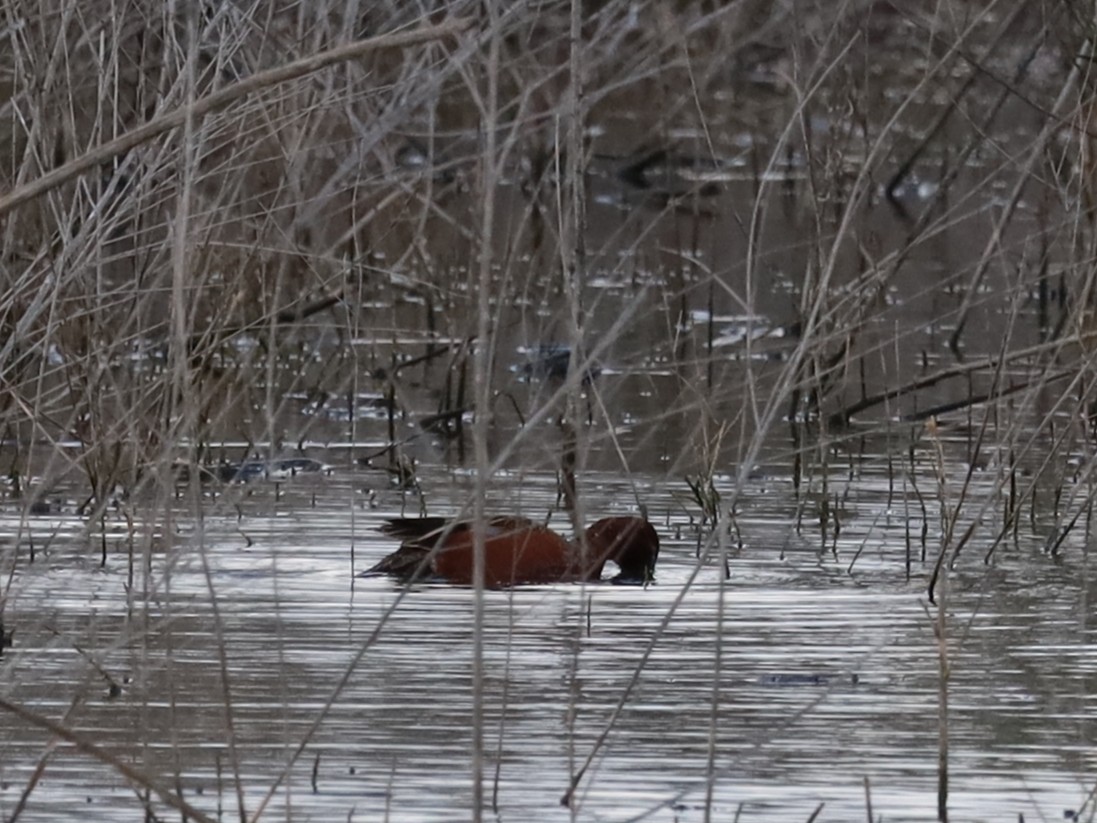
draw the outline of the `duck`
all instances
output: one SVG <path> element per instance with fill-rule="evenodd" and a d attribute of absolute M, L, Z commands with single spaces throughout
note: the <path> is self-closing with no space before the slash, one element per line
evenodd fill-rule
<path fill-rule="evenodd" d="M 613 561 L 620 570 L 611 582 L 621 584 L 647 584 L 653 580 L 659 549 L 659 534 L 645 518 L 637 516 L 617 516 L 600 519 L 585 530 L 583 540 L 569 541 L 543 524 L 518 516 L 496 516 L 484 521 L 484 586 L 491 588 L 503 588 L 517 585 L 600 581 L 606 561 Z M 406 583 L 431 580 L 460 585 L 474 585 L 473 564 L 476 525 L 471 520 L 453 521 L 438 517 L 388 519 L 379 527 L 382 533 L 403 540 L 399 548 L 359 575 L 365 577 L 388 575 Z"/>

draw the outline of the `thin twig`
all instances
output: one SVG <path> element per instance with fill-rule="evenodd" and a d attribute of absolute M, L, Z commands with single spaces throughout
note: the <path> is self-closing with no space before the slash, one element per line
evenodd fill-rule
<path fill-rule="evenodd" d="M 412 46 L 458 34 L 469 28 L 473 21 L 468 18 L 455 18 L 436 25 L 421 27 L 410 31 L 391 33 L 343 45 L 306 57 L 285 65 L 266 70 L 177 108 L 100 145 L 0 198 L 0 216 L 81 174 L 165 132 L 183 125 L 189 119 L 197 120 L 210 113 L 254 92 L 296 79 L 331 65 L 359 58 L 374 51 Z"/>

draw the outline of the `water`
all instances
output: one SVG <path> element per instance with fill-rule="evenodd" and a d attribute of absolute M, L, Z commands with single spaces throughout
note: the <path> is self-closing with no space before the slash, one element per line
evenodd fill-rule
<path fill-rule="evenodd" d="M 730 4 L 694 21 L 695 4 L 595 3 L 588 24 L 586 259 L 581 274 L 582 346 L 593 358 L 582 389 L 578 482 L 589 518 L 646 509 L 663 537 L 657 584 L 646 589 L 567 585 L 484 593 L 482 670 L 484 817 L 500 821 L 781 821 L 874 819 L 935 820 L 942 669 L 928 589 L 941 544 L 955 552 L 947 602 L 949 807 L 954 821 L 1094 818 L 1096 661 L 1088 512 L 1093 498 L 1088 348 L 1053 348 L 1052 334 L 1087 327 L 1089 182 L 1071 132 L 1033 146 L 1047 124 L 1074 122 L 1069 113 L 1008 100 L 999 119 L 987 121 L 1005 77 L 1024 100 L 1055 100 L 1084 45 L 1070 20 L 943 4 L 933 21 L 875 4 L 862 18 L 818 18 L 804 4 Z M 63 189 L 6 218 L 3 395 L 0 616 L 15 640 L 0 661 L 0 818 L 22 820 L 175 818 L 179 804 L 214 819 L 451 821 L 473 817 L 473 591 L 353 577 L 395 547 L 375 527 L 388 515 L 466 510 L 475 480 L 468 425 L 480 413 L 492 458 L 489 509 L 561 522 L 556 473 L 562 461 L 561 347 L 572 340 L 557 234 L 570 198 L 541 151 L 567 130 L 561 71 L 570 26 L 558 3 L 505 14 L 502 121 L 489 340 L 473 342 L 483 185 L 482 65 L 466 43 L 440 43 L 322 72 L 208 114 L 196 127 L 195 160 L 134 150 L 102 202 Z M 162 111 L 164 89 L 191 82 L 168 65 L 158 82 L 120 66 L 143 66 L 145 17 L 107 27 L 89 59 L 58 17 L 66 70 L 9 71 L 26 135 L 12 127 L 12 155 L 66 161 L 122 127 L 86 78 L 117 76 L 111 96 L 133 111 Z M 306 49 L 393 29 L 407 11 L 379 4 L 357 23 L 322 5 L 308 14 L 218 15 L 197 47 L 226 83 Z M 725 582 L 717 556 L 697 563 L 701 506 L 689 490 L 711 482 L 735 525 Z M 174 486 L 168 464 L 191 453 L 200 438 L 203 460 L 242 464 L 199 488 Z M 951 102 L 960 105 L 888 202 L 884 186 Z M 491 407 L 474 410 L 470 379 L 474 346 L 491 346 Z M 947 340 L 969 308 L 958 349 L 974 370 L 928 379 L 960 363 Z M 919 389 L 844 415 L 860 399 L 918 381 Z M 312 457 L 331 471 L 300 473 L 262 460 Z M 98 478 L 105 521 L 77 513 Z M 176 224 L 180 191 L 194 196 L 186 233 Z M 193 304 L 182 314 L 167 296 L 183 280 Z M 1031 175 L 1015 211 L 1005 207 L 1021 173 Z M 958 402 L 930 428 L 917 416 Z M 969 89 L 969 54 L 986 70 Z M 963 167 L 937 201 L 952 162 Z"/>
<path fill-rule="evenodd" d="M 405 592 L 384 579 L 352 579 L 350 544 L 359 570 L 393 547 L 374 530 L 382 511 L 352 505 L 364 474 L 337 469 L 335 474 L 251 485 L 240 516 L 206 518 L 202 543 L 192 532 L 175 551 L 153 557 L 152 596 L 127 615 L 125 558 L 114 554 L 103 571 L 62 545 L 24 570 L 5 613 L 17 642 L 3 657 L 4 696 L 86 735 L 98 747 L 182 794 L 201 811 L 235 816 L 236 798 L 225 708 L 229 704 L 244 806 L 252 813 L 289 763 L 266 814 L 296 819 L 443 820 L 467 817 L 471 796 L 473 592 L 428 584 Z M 938 664 L 922 575 L 907 583 L 886 554 L 860 559 L 850 575 L 842 554 L 818 553 L 804 533 L 778 558 L 770 546 L 751 545 L 731 557 L 719 627 L 721 573 L 711 561 L 694 576 L 696 539 L 667 496 L 651 501 L 664 541 L 656 586 L 546 586 L 485 593 L 484 631 L 485 791 L 501 820 L 702 820 L 711 745 L 715 745 L 713 819 L 804 820 L 823 802 L 822 820 L 861 819 L 868 779 L 873 811 L 889 820 L 930 820 L 935 814 Z M 956 820 L 1053 819 L 1080 805 L 1094 766 L 1090 693 L 1097 678 L 1097 642 L 1087 619 L 1092 586 L 1083 567 L 1018 549 L 985 572 L 957 572 L 949 615 L 951 808 Z M 46 767 L 20 819 L 43 820 L 80 814 L 123 820 L 143 817 L 141 800 L 111 769 L 4 712 L 1 805 L 9 815 L 42 756 Z M 789 531 L 788 520 L 748 526 L 753 543 Z M 559 805 L 573 773 L 594 753 L 569 809 Z M 114 699 L 102 671 L 122 687 Z"/>

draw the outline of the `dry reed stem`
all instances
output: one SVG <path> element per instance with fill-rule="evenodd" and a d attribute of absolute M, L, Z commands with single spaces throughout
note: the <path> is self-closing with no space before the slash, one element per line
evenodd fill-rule
<path fill-rule="evenodd" d="M 262 71 L 231 85 L 179 107 L 100 145 L 29 183 L 20 186 L 0 198 L 0 217 L 5 214 L 83 173 L 167 131 L 184 125 L 188 120 L 197 121 L 207 114 L 258 91 L 302 77 L 326 67 L 358 58 L 378 50 L 400 48 L 428 42 L 463 32 L 472 25 L 472 20 L 460 18 L 406 32 L 388 34 L 336 47 L 298 60 L 286 65 Z"/>
<path fill-rule="evenodd" d="M 832 203 L 834 198 L 849 195 L 849 203 L 825 214 L 822 208 L 811 214 L 811 237 L 804 242 L 803 256 L 813 260 L 804 289 L 798 295 L 803 319 L 807 321 L 803 338 L 791 353 L 791 360 L 775 368 L 767 364 L 758 367 L 753 359 L 755 339 L 748 334 L 744 347 L 746 364 L 726 363 L 722 352 L 712 346 L 716 306 L 739 305 L 746 314 L 764 313 L 760 299 L 763 277 L 768 276 L 768 258 L 775 253 L 772 242 L 761 227 L 771 205 L 763 196 L 773 183 L 760 181 L 753 204 L 750 230 L 741 232 L 748 237 L 747 288 L 739 290 L 733 275 L 739 272 L 736 262 L 716 261 L 697 254 L 698 215 L 683 233 L 694 235 L 688 241 L 693 247 L 671 251 L 681 260 L 691 260 L 689 277 L 656 288 L 667 305 L 681 308 L 677 315 L 668 310 L 668 332 L 665 339 L 655 341 L 652 348 L 658 354 L 667 356 L 678 370 L 683 390 L 670 406 L 651 411 L 650 416 L 641 422 L 652 430 L 658 430 L 663 424 L 679 424 L 689 435 L 686 442 L 707 443 L 713 425 L 722 431 L 738 422 L 741 442 L 734 444 L 739 451 L 734 490 L 723 499 L 730 501 L 725 512 L 729 514 L 747 481 L 747 474 L 786 407 L 788 396 L 797 390 L 805 393 L 833 391 L 833 397 L 849 386 L 851 374 L 856 374 L 857 360 L 873 353 L 875 345 L 867 335 L 873 323 L 885 315 L 878 302 L 886 288 L 894 284 L 903 253 L 922 248 L 924 244 L 947 229 L 962 226 L 967 215 L 958 204 L 938 203 L 945 213 L 923 233 L 919 231 L 893 257 L 874 255 L 859 235 L 861 214 L 857 211 L 869 198 L 867 180 L 882 167 L 876 161 L 897 137 L 896 119 L 890 120 L 866 153 L 863 170 L 847 189 L 846 183 L 831 181 L 825 145 L 806 126 L 820 94 L 840 85 L 840 73 L 858 35 L 843 40 L 843 28 L 813 29 L 811 36 L 826 47 L 820 64 L 801 63 L 799 53 L 794 67 L 794 105 L 787 121 L 788 131 L 762 165 L 768 173 L 777 172 L 785 156 L 781 148 L 794 143 L 799 130 L 809 162 L 806 188 L 813 198 Z M 648 310 L 648 287 L 641 279 L 633 295 L 624 298 L 624 308 L 589 353 L 582 350 L 584 331 L 588 328 L 581 277 L 586 272 L 581 264 L 572 266 L 568 255 L 581 262 L 586 237 L 582 212 L 587 204 L 581 195 L 583 159 L 578 138 L 583 120 L 577 83 L 568 90 L 576 96 L 561 101 L 550 99 L 547 105 L 537 99 L 563 76 L 562 64 L 538 66 L 545 71 L 526 84 L 522 70 L 508 65 L 505 53 L 487 60 L 488 81 L 498 84 L 485 93 L 483 64 L 472 64 L 463 71 L 468 88 L 480 110 L 475 114 L 482 134 L 495 142 L 487 149 L 483 143 L 473 153 L 479 158 L 481 177 L 475 187 L 477 191 L 494 192 L 496 182 L 511 172 L 504 167 L 504 158 L 522 139 L 524 129 L 553 119 L 568 119 L 568 151 L 561 163 L 559 150 L 553 152 L 558 171 L 564 166 L 564 185 L 557 189 L 555 226 L 566 278 L 562 282 L 569 291 L 565 307 L 550 319 L 534 325 L 531 334 L 543 333 L 557 324 L 566 328 L 573 354 L 564 387 L 537 397 L 533 414 L 523 417 L 523 427 L 493 455 L 479 447 L 492 429 L 487 416 L 499 407 L 489 393 L 494 354 L 498 351 L 498 325 L 504 315 L 488 310 L 477 300 L 477 318 L 464 320 L 491 331 L 477 337 L 476 412 L 478 426 L 473 438 L 480 437 L 475 458 L 478 477 L 486 484 L 491 474 L 531 441 L 537 424 L 564 406 L 575 424 L 580 424 L 574 400 L 582 394 L 581 376 L 600 354 L 613 350 L 629 333 L 629 326 L 640 313 Z M 445 291 L 446 268 L 430 258 L 430 249 L 419 240 L 410 241 L 401 250 L 396 265 L 371 268 L 357 259 L 370 244 L 369 232 L 377 230 L 406 198 L 417 211 L 412 234 L 418 237 L 443 225 L 453 228 L 470 247 L 478 243 L 478 266 L 469 281 L 477 284 L 481 300 L 487 290 L 485 284 L 502 296 L 517 288 L 523 294 L 536 293 L 536 272 L 522 272 L 521 242 L 522 232 L 533 232 L 535 205 L 527 203 L 520 228 L 504 227 L 513 233 L 501 236 L 498 225 L 488 219 L 491 210 L 486 203 L 470 230 L 462 209 L 442 200 L 437 190 L 445 185 L 428 175 L 428 183 L 421 190 L 401 180 L 388 189 L 377 185 L 364 210 L 357 212 L 337 242 L 308 262 L 318 267 L 331 263 L 327 258 L 344 244 L 354 242 L 354 261 L 348 261 L 347 268 L 370 276 L 385 276 L 386 270 L 412 269 L 417 288 L 432 294 Z M 673 125 L 683 112 L 693 106 L 710 153 L 717 153 L 703 103 L 712 82 L 728 65 L 720 59 L 705 59 L 704 49 L 691 51 L 689 39 L 706 33 L 706 27 L 727 20 L 736 12 L 731 6 L 696 19 L 671 21 L 681 27 L 662 34 L 650 49 L 633 49 L 626 27 L 617 24 L 613 12 L 622 12 L 622 4 L 607 3 L 608 12 L 580 20 L 589 38 L 583 45 L 582 57 L 589 57 L 590 75 L 603 84 L 592 89 L 588 99 L 592 105 L 608 99 L 619 86 L 660 76 L 660 72 L 678 71 L 688 80 L 689 93 L 671 102 L 664 122 Z M 289 308 L 299 299 L 290 293 L 294 285 L 286 269 L 278 269 L 270 277 L 270 290 L 263 293 L 263 307 L 255 321 L 238 323 L 235 313 L 220 306 L 222 322 L 212 328 L 264 332 L 265 355 L 245 367 L 265 371 L 262 407 L 266 415 L 265 447 L 274 451 L 279 434 L 273 420 L 285 409 L 285 401 L 280 397 L 279 357 L 283 354 L 281 326 L 300 321 Z M 607 269 L 616 275 L 632 264 L 641 269 L 645 262 L 636 263 L 653 245 L 666 243 L 667 234 L 659 233 L 683 214 L 669 203 L 659 214 L 643 213 L 640 208 L 624 217 L 612 235 L 613 243 L 603 240 L 603 248 L 593 248 L 590 261 L 599 272 Z M 197 426 L 198 406 L 178 401 L 190 382 L 191 366 L 184 355 L 183 336 L 194 337 L 196 316 L 188 307 L 181 289 L 184 268 L 177 258 L 173 270 L 175 324 L 170 333 L 176 338 L 174 372 L 158 375 L 145 385 L 149 395 L 173 385 L 176 398 L 161 405 L 161 420 L 169 421 L 174 402 L 185 414 L 175 430 L 186 433 Z M 639 500 L 650 480 L 642 474 L 634 475 L 628 467 L 635 458 L 634 442 L 626 442 L 614 428 L 615 410 L 613 398 L 598 386 L 589 390 L 600 412 L 599 431 L 579 425 L 578 436 L 582 444 L 576 446 L 579 481 L 583 480 L 581 466 L 589 455 L 612 448 L 626 475 L 625 481 Z M 124 474 L 122 463 L 109 461 L 109 440 L 134 440 L 139 427 L 133 421 L 101 424 L 87 453 L 86 462 L 103 461 L 95 466 L 97 488 L 106 488 Z M 879 426 L 864 425 L 852 432 L 814 431 L 804 425 L 801 432 L 807 435 L 782 449 L 767 453 L 767 460 L 783 460 L 789 455 L 810 455 L 813 449 L 826 456 L 825 449 L 853 438 L 879 432 Z M 1000 351 L 973 366 L 939 367 L 936 379 L 978 371 L 978 365 L 999 371 L 1024 356 L 1024 350 L 1039 349 L 1039 355 L 1054 355 L 1061 352 L 1062 341 L 1012 350 L 1015 331 L 1011 325 Z M 300 123 L 291 127 L 273 107 L 257 113 L 265 129 L 292 131 L 292 139 L 285 139 L 286 153 L 324 141 L 324 133 L 317 116 L 312 122 L 303 115 Z M 696 307 L 697 292 L 708 286 L 708 347 L 678 357 L 679 345 L 691 333 L 674 327 L 676 317 L 687 319 L 690 306 Z M 706 816 L 710 813 L 716 779 L 727 772 L 715 767 L 718 750 L 715 723 L 720 687 L 720 638 L 713 639 L 714 672 L 709 744 Z M 954 546 L 960 549 L 980 519 L 981 514 L 970 517 L 978 507 L 969 469 L 959 501 L 953 501 L 952 528 L 964 535 Z M 863 266 L 854 291 L 839 293 L 843 244 L 855 245 L 869 263 Z M 51 401 L 41 382 L 35 398 L 18 397 L 11 407 L 27 419 L 42 419 Z M 1017 443 L 1019 460 L 1029 454 L 1038 445 L 1036 435 L 1031 435 L 1014 421 L 1000 435 L 1012 445 Z M 573 2 L 568 7 L 570 76 L 579 77 L 582 73 L 576 66 L 581 55 L 574 34 L 581 4 Z M 203 214 L 178 217 L 177 238 L 187 238 L 186 224 L 195 226 L 195 234 L 216 239 L 216 219 L 203 223 Z M 898 390 L 888 388 L 873 396 L 880 403 L 929 387 L 935 375 L 906 381 Z M 950 54 L 931 65 L 918 91 L 931 88 L 936 79 L 944 73 L 948 58 L 964 52 L 963 41 L 968 36 L 961 33 Z M 612 76 L 612 68 L 617 65 L 597 49 L 612 43 L 630 52 L 623 77 Z M 122 397 L 128 390 L 127 377 L 104 375 L 102 384 L 89 380 L 88 394 L 93 395 L 97 386 L 109 385 L 109 392 Z M 1034 409 L 1034 400 L 1049 383 L 1042 377 L 1039 383 L 1015 389 L 1025 402 L 1023 409 Z M 301 172 L 295 170 L 284 190 L 278 192 L 284 203 L 294 204 L 303 195 L 293 188 L 300 185 Z M 880 346 L 896 346 L 896 363 L 900 341 L 906 342 L 921 329 L 898 327 Z M 701 561 L 726 557 L 726 547 L 719 537 L 710 540 L 701 552 Z M 720 27 L 713 36 L 729 54 L 737 45 L 735 27 Z M 665 477 L 680 477 L 679 467 L 697 459 L 697 452 L 672 455 Z M 405 393 L 397 368 L 390 371 L 392 396 L 401 395 L 400 407 L 413 408 L 414 398 L 403 399 Z M 343 284 L 336 279 L 318 274 L 316 280 L 327 295 L 344 295 Z M 1027 270 L 1019 270 L 1012 305 L 1016 310 L 1026 288 L 1032 285 Z M 505 45 L 510 30 L 496 23 L 481 41 L 490 47 L 497 40 Z M 201 343 L 194 348 L 211 358 L 217 352 L 217 332 L 200 336 Z M 989 413 L 977 428 L 976 451 L 985 449 L 989 438 Z M 135 342 L 147 328 L 139 320 L 128 322 L 122 338 Z M 924 296 L 945 284 L 957 282 L 962 275 L 952 273 L 914 293 Z M 347 327 L 350 331 L 369 325 L 369 314 L 348 312 Z M 631 237 L 631 243 L 623 242 L 621 260 L 604 263 L 602 254 L 619 247 L 616 244 L 621 237 Z M 236 190 L 229 183 L 211 201 L 214 205 L 232 203 Z M 806 470 L 820 472 L 825 491 L 832 466 L 825 458 Z M 91 251 L 69 251 L 65 260 L 80 265 L 95 258 Z M 1069 450 L 1069 431 L 1056 432 L 1052 451 Z M 482 513 L 486 487 L 479 485 L 470 501 L 473 510 Z M 293 761 L 298 757 L 317 726 L 305 731 L 300 746 L 276 783 L 283 780 Z M 211 403 L 221 387 L 232 383 L 202 383 L 200 394 L 208 395 Z M 345 681 L 331 693 L 328 705 L 315 718 L 318 725 L 338 698 Z M 590 756 L 579 768 L 572 768 L 573 789 L 588 771 Z M 169 444 L 150 445 L 145 453 L 156 453 L 162 460 L 171 454 Z M 1001 390 L 969 398 L 996 402 L 998 409 L 1005 394 Z M 57 325 L 52 325 L 35 340 L 43 344 L 60 334 Z M 80 309 L 82 319 L 96 320 L 99 309 L 92 304 Z M 356 394 L 362 368 L 353 368 L 353 376 L 344 383 Z M 833 495 L 834 501 L 856 493 L 851 481 Z M 640 450 L 658 447 L 658 437 L 650 434 L 641 442 Z M 701 455 L 705 470 L 716 470 L 717 456 Z M 1054 454 L 1041 455 L 1041 471 L 1056 464 Z M 852 139 L 844 145 L 838 139 L 831 145 L 832 150 L 857 149 Z M 62 297 L 61 289 L 40 292 L 43 301 Z M 322 192 L 329 196 L 340 178 L 334 174 Z M 464 337 L 472 337 L 460 319 L 452 324 Z M 618 710 L 631 699 L 631 685 L 622 693 Z M 57 421 L 56 427 L 64 432 L 77 419 Z M 196 119 L 213 109 L 197 112 L 195 100 L 188 108 Z M 78 211 L 75 208 L 57 221 L 75 221 Z M 484 260 L 502 260 L 499 275 Z M 263 229 L 277 227 L 277 220 L 268 214 Z M 442 313 L 454 305 L 468 305 L 441 299 Z M 490 248 L 496 242 L 507 246 L 505 256 Z M 993 504 L 994 490 L 985 495 L 983 509 Z M 392 121 L 377 127 L 373 134 L 386 134 Z M 212 407 L 211 418 L 225 417 L 224 409 Z M 748 400 L 743 405 L 747 413 L 740 414 L 740 388 Z M 719 454 L 721 470 L 731 459 L 724 453 Z M 483 778 L 474 765 L 474 781 L 478 787 Z M 96 229 L 101 239 L 109 230 L 108 224 Z M 1029 482 L 1033 490 L 1041 480 L 1040 472 Z M 139 298 L 147 305 L 153 303 L 148 291 Z M 1057 402 L 1043 419 L 1051 420 L 1054 409 L 1062 408 Z M 1092 460 L 1081 471 L 1083 478 L 1092 470 Z M 1088 340 L 1088 331 L 1068 339 Z M 226 709 L 232 712 L 232 698 L 225 696 Z M 832 548 L 838 549 L 838 534 L 833 532 Z M 507 90 L 506 85 L 512 79 L 519 90 Z M 55 443 L 52 449 L 64 459 L 63 450 Z M 1008 479 L 1000 476 L 995 485 L 999 489 Z M 482 721 L 473 724 L 482 739 Z M 604 736 L 595 745 L 592 758 L 604 742 Z M 723 616 L 723 601 L 717 607 L 719 621 Z M 613 720 L 603 729 L 607 736 L 613 728 Z M 92 152 L 101 151 L 111 143 L 101 143 Z M 646 662 L 642 660 L 635 671 L 638 677 Z M 480 643 L 480 617 L 477 619 L 477 643 Z M 996 174 L 1004 172 L 1007 162 L 995 169 Z M 826 523 L 846 527 L 845 520 Z M 184 139 L 185 151 L 196 148 Z M 27 190 L 21 186 L 13 191 L 16 196 Z M 75 371 L 79 366 L 70 363 L 64 369 Z M 192 181 L 186 174 L 182 180 L 183 187 Z M 187 127 L 185 116 L 175 127 Z M 569 237 L 573 219 L 578 229 Z M 541 181 L 542 193 L 552 184 Z M 71 163 L 50 173 L 71 169 Z M 246 163 L 244 154 L 232 162 Z M 275 788 L 259 808 L 262 812 Z M 482 758 L 483 739 L 476 750 Z M 551 235 L 554 220 L 546 220 Z M 399 367 L 411 375 L 411 365 Z M 484 804 L 480 797 L 475 804 L 477 810 Z M 286 107 L 294 117 L 292 100 Z M 641 3 L 642 12 L 654 8 Z M 796 13 L 797 25 L 806 22 Z M 375 637 L 360 649 L 363 654 Z M 685 588 L 696 581 L 696 571 Z M 983 145 L 977 138 L 968 145 Z M 983 308 L 983 303 L 972 303 L 975 308 Z M 492 7 L 498 21 L 498 6 Z M 80 362 L 93 363 L 91 356 Z M 695 379 L 707 373 L 707 380 Z M 852 408 L 847 401 L 840 408 Z M 348 427 L 356 433 L 355 422 Z M 989 308 L 993 303 L 989 299 L 984 304 Z M 831 218 L 837 228 L 831 231 Z M 828 504 L 832 495 L 824 494 Z M 195 508 L 203 504 L 195 499 Z M 313 203 L 302 208 L 314 209 Z M 788 18 L 778 18 L 787 25 Z M 1072 381 L 1072 387 L 1081 381 Z"/>
<path fill-rule="evenodd" d="M 31 711 L 19 704 L 0 696 L 0 709 L 14 715 L 29 724 L 43 730 L 73 746 L 76 750 L 95 759 L 112 768 L 134 785 L 154 792 L 165 804 L 202 823 L 213 823 L 213 819 L 201 812 L 186 801 L 174 790 L 162 785 L 158 781 L 134 768 L 89 740 L 85 735 L 73 731 L 64 725 Z"/>
<path fill-rule="evenodd" d="M 495 350 L 494 329 L 497 319 L 493 314 L 490 299 L 493 281 L 495 208 L 499 171 L 496 141 L 498 122 L 501 32 L 499 22 L 500 10 L 496 0 L 489 0 L 485 9 L 489 34 L 486 66 L 486 86 L 479 100 L 482 119 L 481 128 L 485 136 L 481 165 L 482 205 L 477 266 L 470 270 L 470 279 L 477 291 L 477 341 L 474 354 L 473 382 L 475 417 L 472 435 L 476 473 L 473 502 L 473 514 L 477 524 L 487 521 L 486 505 L 490 477 L 489 428 L 492 388 L 492 366 Z M 474 530 L 473 575 L 474 586 L 471 745 L 472 820 L 478 823 L 483 819 L 484 797 L 485 672 L 484 668 L 485 562 L 485 531 L 479 527 Z"/>

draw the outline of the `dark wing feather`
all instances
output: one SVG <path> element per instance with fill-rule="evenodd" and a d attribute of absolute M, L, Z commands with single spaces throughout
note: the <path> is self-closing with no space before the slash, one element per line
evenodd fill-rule
<path fill-rule="evenodd" d="M 434 542 L 443 534 L 461 534 L 471 530 L 472 520 L 455 521 L 442 517 L 430 517 L 408 518 L 390 518 L 385 520 L 379 528 L 382 533 L 404 541 L 433 547 Z M 490 537 L 536 527 L 535 523 L 527 518 L 506 516 L 498 516 L 487 519 L 486 535 Z"/>
<path fill-rule="evenodd" d="M 380 527 L 382 533 L 403 540 L 401 547 L 385 557 L 374 566 L 359 575 L 363 577 L 388 575 L 405 582 L 429 579 L 436 575 L 431 560 L 432 553 L 439 547 L 443 551 L 462 548 L 471 549 L 472 524 L 468 521 L 455 522 L 439 517 L 420 518 L 391 518 L 384 521 Z M 487 520 L 485 539 L 491 539 L 537 527 L 532 521 L 518 517 L 496 517 Z M 436 546 L 441 541 L 443 547 Z"/>
<path fill-rule="evenodd" d="M 430 533 L 441 529 L 449 522 L 447 518 L 439 517 L 406 518 L 405 517 L 385 519 L 379 529 L 382 533 L 402 540 L 418 540 Z"/>
<path fill-rule="evenodd" d="M 410 582 L 431 577 L 433 573 L 428 559 L 429 550 L 418 546 L 404 545 L 394 552 L 386 556 L 375 565 L 358 576 L 363 577 L 389 575 L 405 582 Z"/>

